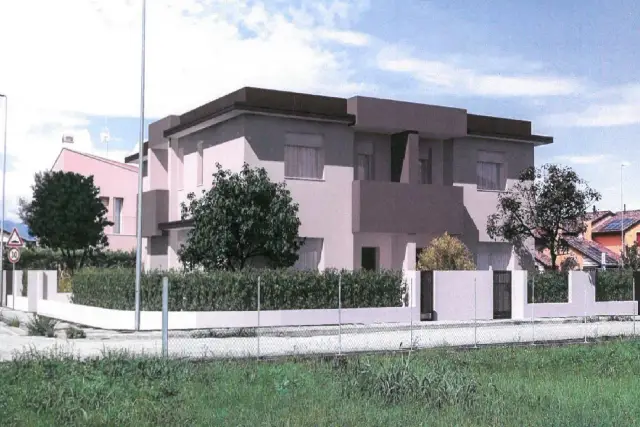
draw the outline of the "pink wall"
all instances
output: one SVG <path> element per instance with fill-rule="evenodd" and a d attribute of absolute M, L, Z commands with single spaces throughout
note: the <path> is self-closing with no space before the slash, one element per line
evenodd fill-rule
<path fill-rule="evenodd" d="M 109 248 L 113 250 L 130 250 L 136 247 L 136 219 L 137 187 L 137 166 L 118 162 L 95 156 L 74 151 L 64 147 L 51 169 L 55 171 L 59 170 L 78 173 L 86 176 L 93 175 L 95 185 L 100 188 L 100 196 L 109 199 L 108 204 L 108 220 L 114 222 L 115 206 L 114 198 L 123 198 L 120 234 L 114 233 L 114 227 L 106 227 L 105 232 L 109 241 Z"/>

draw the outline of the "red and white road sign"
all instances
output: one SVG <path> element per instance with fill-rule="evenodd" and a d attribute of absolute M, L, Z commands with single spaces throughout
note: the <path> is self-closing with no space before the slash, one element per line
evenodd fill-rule
<path fill-rule="evenodd" d="M 20 259 L 20 250 L 17 248 L 11 248 L 8 253 L 8 259 L 12 264 L 16 264 Z"/>
<path fill-rule="evenodd" d="M 19 234 L 17 229 L 15 228 L 14 227 L 5 245 L 6 246 L 12 248 L 21 248 L 24 246 L 24 242 L 20 235 Z"/>

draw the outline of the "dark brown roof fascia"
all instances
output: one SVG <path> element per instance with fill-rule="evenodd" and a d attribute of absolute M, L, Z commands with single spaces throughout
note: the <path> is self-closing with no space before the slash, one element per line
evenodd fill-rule
<path fill-rule="evenodd" d="M 159 223 L 157 227 L 161 230 L 167 230 L 176 229 L 193 226 L 194 220 L 193 219 L 189 219 L 185 220 L 181 220 Z"/>
<path fill-rule="evenodd" d="M 536 135 L 523 136 L 523 135 L 504 134 L 496 133 L 483 133 L 471 131 L 468 131 L 468 135 L 477 137 L 496 138 L 508 139 L 525 141 L 538 142 L 544 144 L 549 144 L 553 143 L 553 137 L 548 136 Z"/>
<path fill-rule="evenodd" d="M 135 153 L 133 154 L 128 156 L 124 158 L 124 163 L 129 163 L 137 160 L 139 155 L 139 153 Z M 148 141 L 143 143 L 143 155 L 146 156 L 148 155 Z"/>

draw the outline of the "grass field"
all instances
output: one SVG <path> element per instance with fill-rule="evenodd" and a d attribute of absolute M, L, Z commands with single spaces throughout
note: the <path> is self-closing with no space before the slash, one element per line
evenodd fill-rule
<path fill-rule="evenodd" d="M 155 359 L 135 359 L 122 354 L 111 354 L 102 359 L 81 362 L 59 355 L 55 357 L 27 354 L 12 362 L 0 364 L 0 426 L 134 425 L 205 426 L 435 426 L 640 426 L 640 342 L 619 341 L 583 346 L 478 349 L 472 351 L 434 350 L 402 355 L 364 356 L 340 359 L 304 361 L 224 361 L 192 362 Z"/>

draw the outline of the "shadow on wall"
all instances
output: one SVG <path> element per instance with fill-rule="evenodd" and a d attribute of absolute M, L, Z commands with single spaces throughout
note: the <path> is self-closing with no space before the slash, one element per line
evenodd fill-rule
<path fill-rule="evenodd" d="M 521 243 L 514 245 L 514 251 L 518 259 L 520 265 L 519 269 L 529 271 L 527 272 L 538 271 L 535 262 L 532 250 L 524 244 Z"/>

